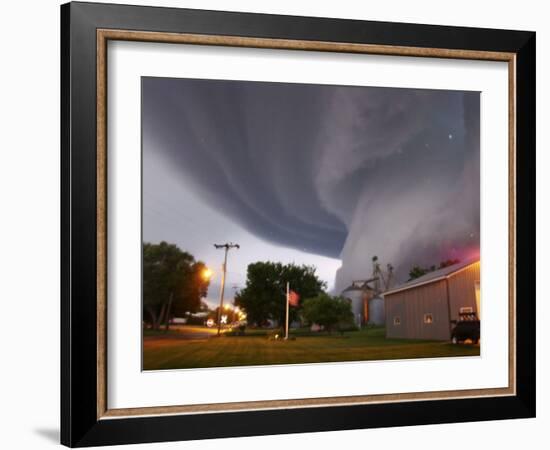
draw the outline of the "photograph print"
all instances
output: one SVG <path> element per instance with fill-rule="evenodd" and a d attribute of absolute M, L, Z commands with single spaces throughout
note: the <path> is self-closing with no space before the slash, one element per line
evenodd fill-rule
<path fill-rule="evenodd" d="M 480 92 L 467 91 L 198 79 L 142 77 L 142 370 L 159 370 L 435 358 L 480 357 L 480 288 Z"/>

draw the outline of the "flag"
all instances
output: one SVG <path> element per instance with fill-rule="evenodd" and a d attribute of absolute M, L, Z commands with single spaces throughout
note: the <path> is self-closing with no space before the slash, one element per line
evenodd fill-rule
<path fill-rule="evenodd" d="M 298 306 L 299 299 L 299 295 L 294 291 L 290 289 L 290 284 L 288 281 L 286 284 L 286 309 L 285 332 L 285 340 L 287 340 L 289 335 L 289 307 L 290 305 L 294 306 Z"/>
<path fill-rule="evenodd" d="M 290 290 L 288 296 L 288 301 L 290 305 L 294 306 L 298 306 L 300 297 L 299 294 L 292 290 Z"/>

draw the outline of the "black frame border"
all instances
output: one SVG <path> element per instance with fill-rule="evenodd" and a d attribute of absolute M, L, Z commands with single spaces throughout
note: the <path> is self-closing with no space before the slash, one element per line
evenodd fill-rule
<path fill-rule="evenodd" d="M 535 345 L 535 67 L 536 34 L 532 32 L 289 16 L 73 2 L 61 6 L 61 444 L 73 447 L 324 431 L 534 417 L 536 409 Z M 516 54 L 516 391 L 516 396 L 473 398 L 270 410 L 105 419 L 97 419 L 97 318 L 96 135 L 96 29 L 114 29 L 349 43 L 504 52 Z"/>

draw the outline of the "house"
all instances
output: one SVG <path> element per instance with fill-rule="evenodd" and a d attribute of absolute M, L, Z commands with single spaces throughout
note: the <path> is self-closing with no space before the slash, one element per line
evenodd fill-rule
<path fill-rule="evenodd" d="M 386 337 L 393 338 L 440 340 L 448 340 L 455 321 L 480 318 L 480 262 L 478 258 L 439 269 L 391 289 L 384 293 L 385 309 Z"/>

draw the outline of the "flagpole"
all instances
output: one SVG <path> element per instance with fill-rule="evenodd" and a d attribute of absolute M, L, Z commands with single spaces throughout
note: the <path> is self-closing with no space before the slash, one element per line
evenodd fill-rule
<path fill-rule="evenodd" d="M 289 339 L 288 338 L 289 326 L 289 299 L 290 295 L 289 282 L 287 282 L 286 287 L 286 315 L 285 334 L 285 340 Z"/>

